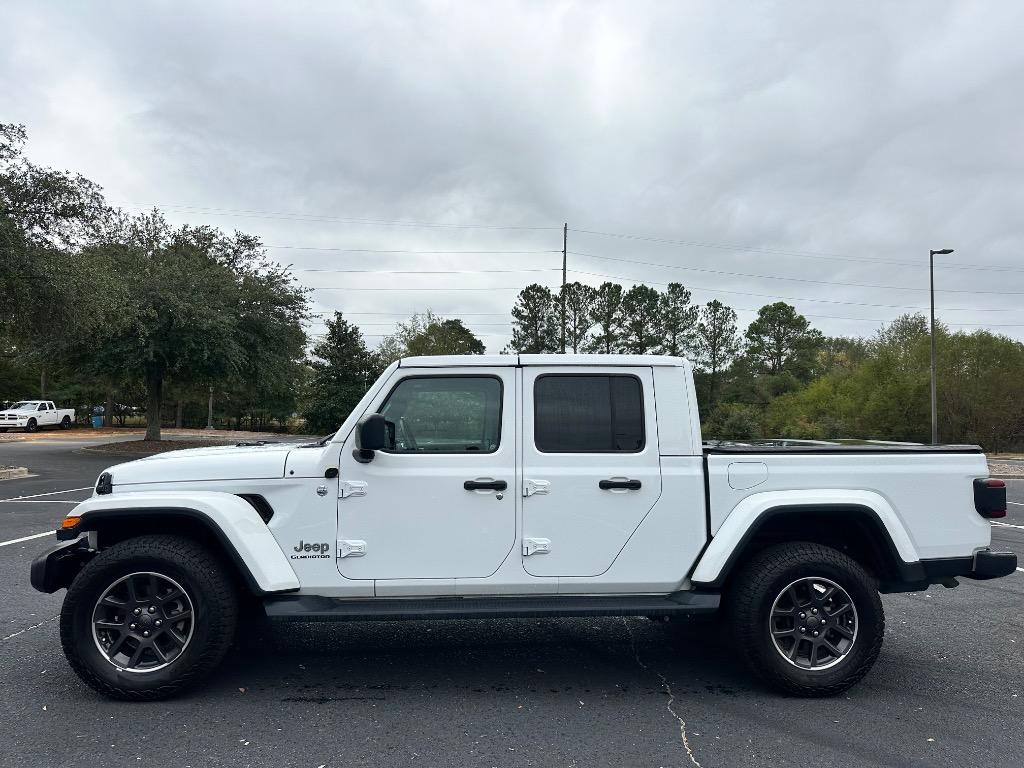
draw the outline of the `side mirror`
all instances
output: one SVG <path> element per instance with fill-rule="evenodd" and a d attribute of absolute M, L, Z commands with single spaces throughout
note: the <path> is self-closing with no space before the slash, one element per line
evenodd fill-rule
<path fill-rule="evenodd" d="M 386 421 L 382 414 L 370 414 L 362 418 L 357 424 L 355 431 L 355 448 L 353 452 L 354 458 L 361 463 L 367 463 L 373 459 L 375 451 L 384 449 L 388 447 L 388 433 Z"/>

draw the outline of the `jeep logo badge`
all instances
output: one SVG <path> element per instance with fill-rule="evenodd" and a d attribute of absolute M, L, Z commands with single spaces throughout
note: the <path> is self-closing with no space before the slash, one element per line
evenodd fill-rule
<path fill-rule="evenodd" d="M 328 542 L 314 543 L 305 542 L 301 540 L 293 549 L 296 554 L 291 555 L 291 559 L 322 559 L 330 557 L 329 551 L 330 545 Z"/>

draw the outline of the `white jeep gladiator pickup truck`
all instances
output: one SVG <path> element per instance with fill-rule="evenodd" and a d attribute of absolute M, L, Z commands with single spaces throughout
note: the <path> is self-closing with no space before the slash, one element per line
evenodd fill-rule
<path fill-rule="evenodd" d="M 976 446 L 865 445 L 702 445 L 691 367 L 684 359 L 652 356 L 517 355 L 406 358 L 388 367 L 334 435 L 312 444 L 247 444 L 167 453 L 115 466 L 100 474 L 93 497 L 74 507 L 56 533 L 62 544 L 38 556 L 31 567 L 32 586 L 48 593 L 67 587 L 59 626 L 65 655 L 84 682 L 107 695 L 128 699 L 159 699 L 205 678 L 226 653 L 243 609 L 256 607 L 272 619 L 299 621 L 625 615 L 659 618 L 725 612 L 740 654 L 766 681 L 791 694 L 819 696 L 843 691 L 867 674 L 881 648 L 884 620 L 880 592 L 922 590 L 935 582 L 954 587 L 958 576 L 985 580 L 1014 572 L 1016 555 L 990 551 L 990 518 L 1005 515 L 1005 486 L 989 477 L 985 457 Z"/>
<path fill-rule="evenodd" d="M 6 432 L 10 429 L 23 429 L 28 432 L 33 432 L 42 427 L 51 426 L 58 426 L 64 429 L 68 429 L 72 426 L 75 416 L 74 409 L 57 409 L 53 401 L 35 400 L 17 402 L 8 409 L 0 410 L 0 432 Z"/>

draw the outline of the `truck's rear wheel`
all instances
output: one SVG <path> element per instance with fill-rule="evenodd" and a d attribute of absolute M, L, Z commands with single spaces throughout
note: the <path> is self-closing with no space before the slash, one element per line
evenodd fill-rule
<path fill-rule="evenodd" d="M 237 620 L 237 598 L 231 578 L 215 556 L 195 541 L 178 536 L 156 535 L 130 539 L 101 552 L 82 569 L 67 592 L 61 612 L 61 640 L 66 657 L 82 680 L 98 691 L 112 697 L 130 700 L 153 700 L 167 697 L 204 678 L 221 660 L 232 642 Z"/>
<path fill-rule="evenodd" d="M 71 425 L 71 420 L 69 416 L 64 416 L 60 424 L 62 429 L 70 429 Z"/>
<path fill-rule="evenodd" d="M 884 632 L 884 614 L 875 579 L 859 564 L 839 551 L 814 543 L 792 543 L 773 546 L 760 553 L 745 566 L 729 589 L 728 599 L 732 631 L 740 653 L 751 668 L 770 684 L 787 693 L 803 696 L 828 696 L 843 692 L 863 678 L 874 664 L 880 650 Z"/>

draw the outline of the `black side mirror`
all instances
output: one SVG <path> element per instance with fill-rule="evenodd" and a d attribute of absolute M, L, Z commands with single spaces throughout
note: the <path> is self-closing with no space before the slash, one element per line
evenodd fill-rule
<path fill-rule="evenodd" d="M 373 459 L 375 451 L 384 449 L 388 447 L 388 432 L 385 418 L 380 414 L 370 414 L 362 418 L 357 424 L 355 431 L 355 448 L 353 452 L 354 458 L 361 463 L 367 463 Z"/>

